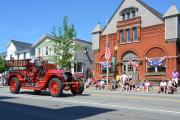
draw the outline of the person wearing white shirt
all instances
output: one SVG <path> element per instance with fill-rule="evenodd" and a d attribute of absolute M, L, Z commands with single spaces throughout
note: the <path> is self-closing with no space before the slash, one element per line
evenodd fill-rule
<path fill-rule="evenodd" d="M 123 74 L 121 76 L 121 91 L 125 90 L 124 89 L 125 86 L 127 88 L 125 88 L 127 91 L 128 85 L 128 77 L 123 71 Z"/>
<path fill-rule="evenodd" d="M 146 80 L 144 85 L 145 87 L 146 92 L 149 93 L 150 84 L 148 80 Z"/>
<path fill-rule="evenodd" d="M 160 83 L 160 91 L 158 92 L 161 92 L 166 93 L 167 85 L 167 84 L 163 79 Z"/>

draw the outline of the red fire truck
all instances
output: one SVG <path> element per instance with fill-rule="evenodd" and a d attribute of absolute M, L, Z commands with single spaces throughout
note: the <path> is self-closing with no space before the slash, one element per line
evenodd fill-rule
<path fill-rule="evenodd" d="M 6 61 L 6 65 L 9 69 L 8 82 L 9 87 L 10 85 L 10 89 L 11 93 L 16 94 L 18 94 L 21 88 L 22 89 L 34 90 L 34 92 L 39 93 L 43 90 L 47 90 L 48 89 L 51 96 L 56 97 L 61 96 L 63 91 L 63 90 L 67 91 L 71 90 L 72 94 L 75 95 L 81 95 L 83 92 L 84 88 L 84 84 L 82 80 L 78 78 L 73 77 L 72 73 L 70 72 L 66 72 L 63 70 L 58 70 L 55 64 L 50 64 L 46 62 L 41 62 L 43 61 L 36 60 L 33 62 L 32 63 L 30 59 L 25 59 L 27 60 L 12 60 Z"/>

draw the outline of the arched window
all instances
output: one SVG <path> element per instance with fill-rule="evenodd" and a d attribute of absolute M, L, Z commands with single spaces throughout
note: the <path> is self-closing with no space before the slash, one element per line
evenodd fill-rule
<path fill-rule="evenodd" d="M 153 75 L 157 74 L 160 75 L 164 75 L 166 73 L 166 69 L 165 58 L 164 60 L 165 53 L 163 49 L 156 47 L 151 49 L 147 52 L 146 57 L 147 55 L 147 59 L 148 57 L 146 67 L 147 75 Z M 159 60 L 160 61 L 164 62 L 161 64 L 159 64 Z M 155 64 L 157 63 L 157 65 L 153 65 Z"/>

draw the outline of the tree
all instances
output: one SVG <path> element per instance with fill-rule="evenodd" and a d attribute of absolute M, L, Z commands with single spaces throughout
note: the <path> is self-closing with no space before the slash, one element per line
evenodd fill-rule
<path fill-rule="evenodd" d="M 6 70 L 5 63 L 5 62 L 1 56 L 0 59 L 0 73 L 4 72 Z"/>
<path fill-rule="evenodd" d="M 74 26 L 75 25 L 70 25 L 68 24 L 68 20 L 66 16 L 65 16 L 63 21 L 63 25 L 61 29 L 61 27 L 53 27 L 53 29 L 51 33 L 52 39 L 55 43 L 54 45 L 55 61 L 56 63 L 61 64 L 59 65 L 63 68 L 65 68 L 69 70 L 71 69 L 71 64 L 75 48 L 76 48 L 75 46 L 75 42 L 76 32 Z"/>

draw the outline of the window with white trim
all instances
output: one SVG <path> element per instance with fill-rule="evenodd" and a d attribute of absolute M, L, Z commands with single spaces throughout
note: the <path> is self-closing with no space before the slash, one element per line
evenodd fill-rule
<path fill-rule="evenodd" d="M 133 29 L 133 40 L 134 42 L 138 41 L 138 29 L 139 28 L 135 27 Z"/>
<path fill-rule="evenodd" d="M 125 35 L 124 30 L 121 30 L 120 33 L 120 43 L 125 43 L 125 39 L 124 36 Z"/>
<path fill-rule="evenodd" d="M 42 56 L 41 55 L 41 48 L 38 48 L 38 57 Z"/>
<path fill-rule="evenodd" d="M 46 55 L 50 54 L 48 52 L 48 47 L 47 45 L 45 49 L 46 53 L 45 51 L 46 54 L 44 55 Z"/>
<path fill-rule="evenodd" d="M 127 29 L 126 32 L 127 37 L 126 35 L 127 43 L 130 43 L 131 42 L 131 38 L 130 29 Z"/>

